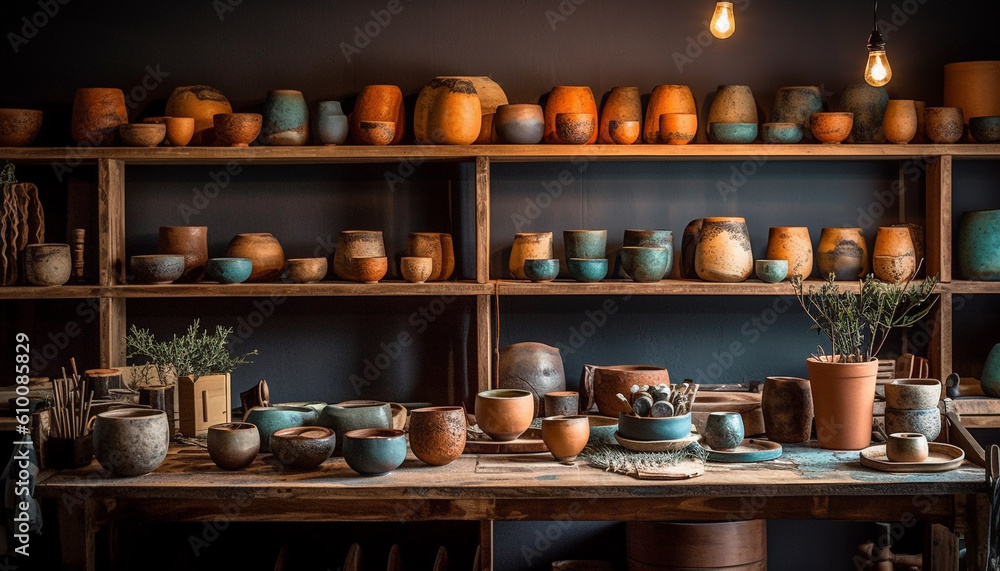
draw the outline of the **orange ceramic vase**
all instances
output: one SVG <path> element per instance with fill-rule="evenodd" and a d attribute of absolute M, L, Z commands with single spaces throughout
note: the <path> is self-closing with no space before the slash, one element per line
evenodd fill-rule
<path fill-rule="evenodd" d="M 225 257 L 236 257 L 249 258 L 252 263 L 252 272 L 246 282 L 265 282 L 278 280 L 284 268 L 285 260 L 283 249 L 277 239 L 269 233 L 245 233 L 236 235 L 229 243 L 225 252 Z"/>
<path fill-rule="evenodd" d="M 209 86 L 201 85 L 176 87 L 166 102 L 165 115 L 172 117 L 191 117 L 195 119 L 194 133 L 190 143 L 194 145 L 210 145 L 214 143 L 214 115 L 232 113 L 233 109 L 227 98 L 219 91 Z"/>
<path fill-rule="evenodd" d="M 860 450 L 870 445 L 871 439 L 874 400 L 878 363 L 876 359 L 863 363 L 840 363 L 827 357 L 806 359 L 813 402 L 817 438 L 822 448 L 838 450 Z"/>
<path fill-rule="evenodd" d="M 128 123 L 127 111 L 123 91 L 116 88 L 78 88 L 75 93 L 71 121 L 71 133 L 74 140 L 79 143 L 89 143 L 95 146 L 111 146 L 118 140 L 119 126 Z"/>
<path fill-rule="evenodd" d="M 659 85 L 654 88 L 651 95 L 647 106 L 643 134 L 646 143 L 660 143 L 660 116 L 666 113 L 674 113 L 697 114 L 694 96 L 690 88 L 685 85 Z"/>
<path fill-rule="evenodd" d="M 598 138 L 598 142 L 604 144 L 612 144 L 616 142 L 611 135 L 609 125 L 611 121 L 625 122 L 630 121 L 642 121 L 642 109 L 639 91 L 638 87 L 621 86 L 613 88 L 609 94 L 601 112 Z"/>
<path fill-rule="evenodd" d="M 361 132 L 361 122 L 394 122 L 396 127 L 390 144 L 396 144 L 402 141 L 405 131 L 405 112 L 402 93 L 399 87 L 394 85 L 368 85 L 363 88 L 357 98 L 353 112 L 349 115 L 349 131 L 358 143 L 357 134 Z"/>
<path fill-rule="evenodd" d="M 550 93 L 544 109 L 544 143 L 569 144 L 558 137 L 556 126 L 556 115 L 562 113 L 586 113 L 598 118 L 597 106 L 591 88 L 587 86 L 556 86 Z M 597 139 L 598 130 L 596 129 L 586 144 L 594 143 Z"/>
<path fill-rule="evenodd" d="M 834 274 L 836 280 L 853 280 L 861 278 L 869 272 L 869 257 L 867 245 L 860 228 L 823 228 L 817 251 L 817 264 L 821 278 L 825 279 L 830 273 Z"/>
<path fill-rule="evenodd" d="M 887 227 L 878 227 L 873 253 L 876 256 L 915 256 L 915 250 L 910 230 L 907 226 L 891 226 Z"/>
<path fill-rule="evenodd" d="M 754 269 L 754 264 L 750 241 L 745 219 L 740 217 L 711 217 L 703 219 L 694 258 L 696 274 L 703 280 L 714 282 L 742 282 L 750 276 Z"/>
<path fill-rule="evenodd" d="M 465 79 L 450 77 L 444 78 L 440 77 L 434 79 L 424 86 L 417 99 L 414 112 L 414 132 L 417 142 L 423 144 L 437 144 L 468 145 L 476 141 L 479 136 L 483 120 L 480 99 L 473 83 Z"/>
<path fill-rule="evenodd" d="M 508 99 L 501 86 L 487 76 L 442 76 L 446 77 L 453 77 L 471 82 L 475 88 L 479 97 L 482 114 L 482 124 L 478 137 L 475 141 L 476 144 L 489 144 L 497 142 L 493 125 L 497 106 L 509 104 Z"/>
<path fill-rule="evenodd" d="M 883 129 L 886 139 L 892 143 L 901 144 L 909 143 L 917 134 L 917 123 L 916 108 L 913 100 L 889 100 L 883 120 Z"/>
<path fill-rule="evenodd" d="M 788 261 L 788 276 L 798 275 L 807 278 L 811 275 L 813 268 L 813 249 L 808 227 L 770 227 L 766 255 L 767 259 L 783 259 Z"/>

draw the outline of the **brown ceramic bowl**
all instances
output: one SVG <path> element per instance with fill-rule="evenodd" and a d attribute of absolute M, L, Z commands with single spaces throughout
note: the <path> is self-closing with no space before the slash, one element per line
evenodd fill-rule
<path fill-rule="evenodd" d="M 557 113 L 555 118 L 556 128 L 556 132 L 560 142 L 567 144 L 584 144 L 588 142 L 593 135 L 596 128 L 596 119 L 594 115 L 587 113 Z"/>
<path fill-rule="evenodd" d="M 433 268 L 433 258 L 429 257 L 405 256 L 400 259 L 400 268 L 403 278 L 407 281 L 413 283 L 422 283 L 428 280 L 431 276 Z"/>
<path fill-rule="evenodd" d="M 415 409 L 411 412 L 409 430 L 410 447 L 416 457 L 427 464 L 438 466 L 447 464 L 458 458 L 463 452 L 466 441 L 467 425 L 465 408 L 457 406 L 441 406 Z"/>
<path fill-rule="evenodd" d="M 835 144 L 844 141 L 850 134 L 853 124 L 853 113 L 849 112 L 821 112 L 810 115 L 810 127 L 813 134 L 816 139 L 824 143 Z"/>
<path fill-rule="evenodd" d="M 356 278 L 356 281 L 367 283 L 376 283 L 386 275 L 388 267 L 387 257 L 381 256 L 379 257 L 353 257 L 349 259 L 350 274 Z"/>
<path fill-rule="evenodd" d="M 262 115 L 255 113 L 221 113 L 213 116 L 216 143 L 222 146 L 239 147 L 246 147 L 256 139 L 262 126 Z"/>
<path fill-rule="evenodd" d="M 318 426 L 304 426 L 281 429 L 274 432 L 269 437 L 270 450 L 280 463 L 291 468 L 302 470 L 312 470 L 317 468 L 332 455 L 336 441 L 336 436 L 333 430 Z"/>
<path fill-rule="evenodd" d="M 166 133 L 166 127 L 164 124 L 152 123 L 135 123 L 133 124 L 124 124 L 119 126 L 119 131 L 121 142 L 124 146 L 143 147 L 154 147 L 162 142 Z"/>
<path fill-rule="evenodd" d="M 511 441 L 516 439 L 529 428 L 534 417 L 535 408 L 534 395 L 530 391 L 517 389 L 494 389 L 477 393 L 474 410 L 479 429 L 495 441 Z"/>
<path fill-rule="evenodd" d="M 358 141 L 362 144 L 374 145 L 381 146 L 390 144 L 394 139 L 396 132 L 396 123 L 391 121 L 362 121 L 359 123 L 360 131 L 357 135 Z"/>
<path fill-rule="evenodd" d="M 288 278 L 297 283 L 312 283 L 320 281 L 326 276 L 328 269 L 328 263 L 326 257 L 319 257 L 315 258 L 290 258 L 285 261 L 285 272 Z"/>
<path fill-rule="evenodd" d="M 43 113 L 37 110 L 2 108 L 0 112 L 0 147 L 22 147 L 30 145 L 35 139 L 39 133 L 41 128 Z"/>

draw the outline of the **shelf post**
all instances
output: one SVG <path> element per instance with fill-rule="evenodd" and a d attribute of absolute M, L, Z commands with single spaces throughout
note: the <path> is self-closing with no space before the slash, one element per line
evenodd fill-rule
<path fill-rule="evenodd" d="M 490 184 L 490 158 L 480 155 L 476 160 L 476 277 L 477 283 L 486 284 L 489 280 L 490 208 L 489 204 Z"/>
<path fill-rule="evenodd" d="M 944 380 L 953 370 L 953 293 L 941 293 L 937 305 L 933 312 L 933 321 L 929 352 L 931 378 Z"/>
<path fill-rule="evenodd" d="M 99 285 L 104 287 L 125 284 L 125 196 L 124 161 L 115 159 L 98 159 L 98 195 L 99 209 L 98 232 L 99 254 Z M 100 362 L 102 367 L 112 367 L 124 364 L 125 312 L 125 299 L 105 296 L 100 298 Z"/>
<path fill-rule="evenodd" d="M 930 276 L 937 275 L 940 282 L 947 283 L 952 282 L 952 155 L 942 155 L 932 162 L 927 170 L 926 189 L 927 237 L 926 246 L 926 274 Z M 950 336 L 942 339 L 950 345 L 951 340 Z"/>

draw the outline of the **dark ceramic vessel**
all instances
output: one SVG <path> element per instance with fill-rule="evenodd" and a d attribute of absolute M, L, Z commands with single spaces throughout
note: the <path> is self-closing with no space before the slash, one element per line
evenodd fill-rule
<path fill-rule="evenodd" d="M 207 441 L 208 453 L 215 464 L 223 470 L 239 470 L 248 466 L 255 460 L 260 448 L 260 436 L 256 426 L 250 423 L 237 422 L 220 424 L 209 427 L 207 435 Z"/>
<path fill-rule="evenodd" d="M 317 468 L 332 455 L 336 442 L 335 432 L 325 427 L 313 426 L 304 426 L 278 430 L 271 434 L 269 441 L 269 447 L 275 458 L 283 465 L 297 470 L 312 470 Z"/>
<path fill-rule="evenodd" d="M 406 440 L 404 431 L 391 429 L 363 429 L 347 432 L 344 436 L 343 448 L 345 460 L 352 469 L 362 475 L 369 476 L 378 476 L 387 474 L 401 465 L 406 455 Z"/>

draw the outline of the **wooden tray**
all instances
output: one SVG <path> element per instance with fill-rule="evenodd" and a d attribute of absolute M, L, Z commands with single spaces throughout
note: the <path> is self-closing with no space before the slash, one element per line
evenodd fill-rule
<path fill-rule="evenodd" d="M 774 459 L 781 456 L 783 449 L 779 443 L 764 440 L 750 439 L 745 439 L 740 445 L 731 450 L 714 450 L 703 444 L 702 445 L 708 452 L 708 461 L 717 462 L 756 462 Z"/>
<path fill-rule="evenodd" d="M 547 447 L 541 439 L 521 437 L 512 441 L 501 442 L 488 439 L 467 439 L 463 453 L 470 454 L 506 454 L 529 453 L 541 453 L 548 452 Z"/>
<path fill-rule="evenodd" d="M 892 462 L 887 459 L 885 445 L 872 446 L 860 451 L 860 463 L 866 467 L 889 472 L 907 472 L 911 473 L 924 472 L 943 472 L 953 470 L 961 465 L 965 456 L 964 451 L 957 447 L 946 443 L 929 442 L 929 456 L 924 462 Z"/>

